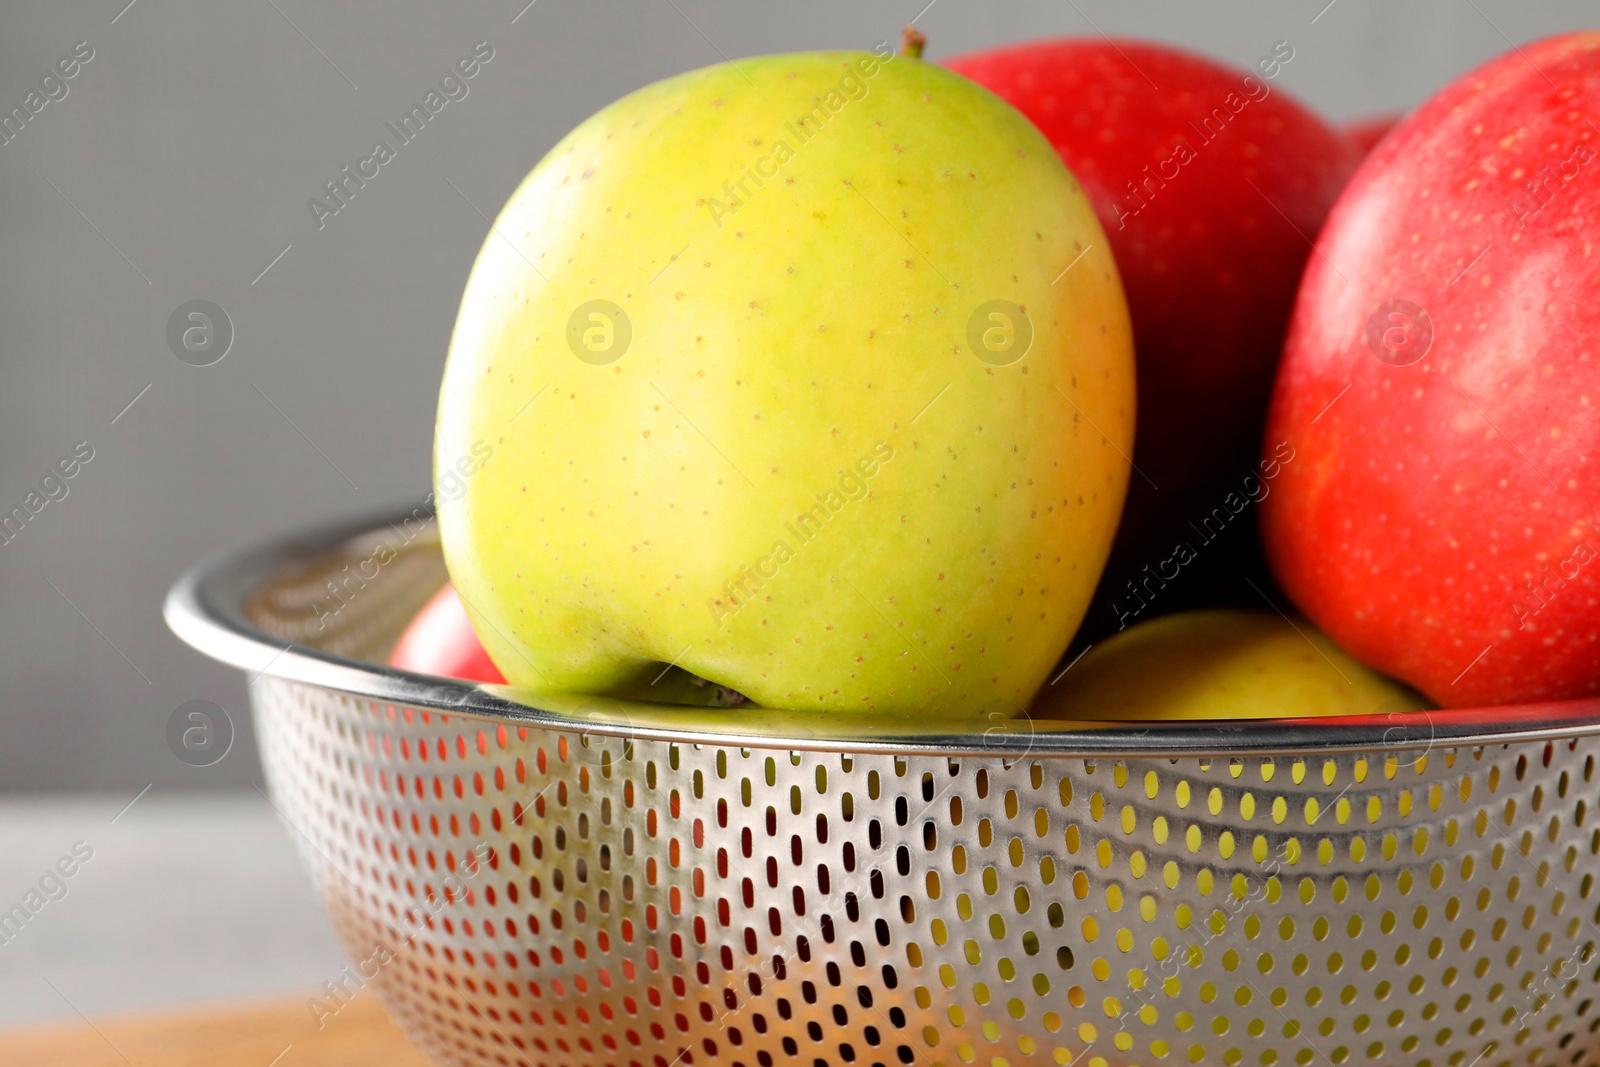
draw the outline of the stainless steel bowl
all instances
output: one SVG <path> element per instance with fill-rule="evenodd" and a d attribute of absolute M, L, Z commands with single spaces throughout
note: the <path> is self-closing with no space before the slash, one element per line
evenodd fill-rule
<path fill-rule="evenodd" d="M 194 647 L 247 671 L 271 797 L 291 826 L 352 963 L 352 982 L 374 985 L 397 1022 L 440 1064 L 955 1064 L 1406 1064 L 1459 1067 L 1600 1062 L 1598 701 L 1341 720 L 1127 726 L 824 717 L 546 697 L 425 677 L 381 665 L 395 637 L 445 577 L 432 528 L 416 513 L 277 543 L 195 569 L 168 596 L 168 623 Z"/>

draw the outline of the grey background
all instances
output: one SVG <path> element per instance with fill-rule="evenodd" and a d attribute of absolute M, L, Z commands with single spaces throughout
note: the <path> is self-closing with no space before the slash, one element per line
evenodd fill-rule
<path fill-rule="evenodd" d="M 135 0 L 43 0 L 0 6 L 0 110 L 9 111 L 78 40 L 90 41 L 96 56 L 0 155 L 0 510 L 10 509 L 80 439 L 92 443 L 97 456 L 0 556 L 0 791 L 104 790 L 120 803 L 151 782 L 160 791 L 241 786 L 258 780 L 240 676 L 191 652 L 168 633 L 158 613 L 165 588 L 186 566 L 219 549 L 327 519 L 421 499 L 428 487 L 432 415 L 444 351 L 466 275 L 492 216 L 523 175 L 564 132 L 604 104 L 650 81 L 729 56 L 892 41 L 925 1 L 715 2 L 711 0 L 538 0 L 513 23 L 526 0 L 423 3 L 412 0 Z M 1105 0 L 999 3 L 940 0 L 919 17 L 934 58 L 1043 34 L 1106 34 L 1157 37 L 1245 66 L 1285 38 L 1298 52 L 1278 83 L 1335 119 L 1412 106 L 1452 76 L 1518 42 L 1585 24 L 1592 4 L 1485 0 L 1401 4 L 1366 0 L 1127 4 Z M 352 203 L 318 231 L 305 202 L 482 39 L 496 57 Z M 232 754 L 213 768 L 189 768 L 165 747 L 168 714 L 190 699 L 210 699 L 231 712 L 241 732 Z M 188 367 L 166 349 L 166 320 L 177 305 L 201 297 L 223 306 L 235 325 L 233 350 L 215 367 Z"/>
<path fill-rule="evenodd" d="M 0 947 L 0 1045 L 10 1028 L 51 1020 L 65 1022 L 168 1005 L 265 997 L 302 998 L 340 976 L 346 961 L 319 905 L 318 896 L 296 860 L 296 837 L 263 798 L 250 791 L 225 795 L 160 794 L 154 789 L 130 808 L 126 796 L 36 796 L 0 798 L 0 909 L 10 910 L 76 843 L 93 854 L 65 883 L 66 895 L 50 902 Z"/>

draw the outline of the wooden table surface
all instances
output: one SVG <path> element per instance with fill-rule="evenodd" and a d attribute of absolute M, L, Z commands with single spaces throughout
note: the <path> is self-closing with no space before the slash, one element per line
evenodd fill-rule
<path fill-rule="evenodd" d="M 375 996 L 369 992 L 355 997 L 320 1029 L 304 998 L 261 1004 L 78 1021 L 28 1029 L 0 1031 L 0 1063 L 8 1067 L 388 1067 L 428 1067 L 428 1063 L 386 1018 Z"/>

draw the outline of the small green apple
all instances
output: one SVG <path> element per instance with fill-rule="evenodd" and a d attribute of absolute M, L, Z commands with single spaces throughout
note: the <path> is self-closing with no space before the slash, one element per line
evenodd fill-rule
<path fill-rule="evenodd" d="M 1420 695 L 1364 667 L 1307 622 L 1269 613 L 1233 610 L 1181 612 L 1136 625 L 1095 646 L 1040 695 L 1031 713 L 1034 719 L 1108 721 L 1225 720 L 1379 714 L 1431 707 Z"/>
<path fill-rule="evenodd" d="M 562 140 L 511 195 L 480 252 L 465 292 L 445 372 L 438 417 L 439 470 L 480 445 L 493 457 L 440 502 L 440 526 L 450 573 L 491 656 L 513 684 L 610 696 L 644 692 L 669 663 L 772 708 L 1013 714 L 1026 705 L 1076 630 L 1106 557 L 1125 494 L 1134 418 L 1133 356 L 1126 306 L 1107 243 L 1090 206 L 1050 145 L 1010 105 L 950 71 L 884 49 L 749 58 L 667 79 L 611 104 Z"/>

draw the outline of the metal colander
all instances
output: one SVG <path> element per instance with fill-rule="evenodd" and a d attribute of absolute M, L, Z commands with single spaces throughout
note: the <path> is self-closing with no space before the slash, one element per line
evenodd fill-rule
<path fill-rule="evenodd" d="M 396 634 L 445 577 L 435 539 L 413 520 L 331 531 L 199 568 L 173 588 L 166 614 L 175 631 L 203 651 L 247 670 L 271 798 L 291 825 L 361 984 L 373 985 L 397 1021 L 438 1064 L 986 1064 L 1414 1064 L 1420 1067 L 1600 1063 L 1598 702 L 1338 721 L 1144 726 L 1009 722 L 963 731 L 948 724 L 651 706 L 585 698 L 517 698 L 516 690 L 449 683 L 380 666 Z"/>

